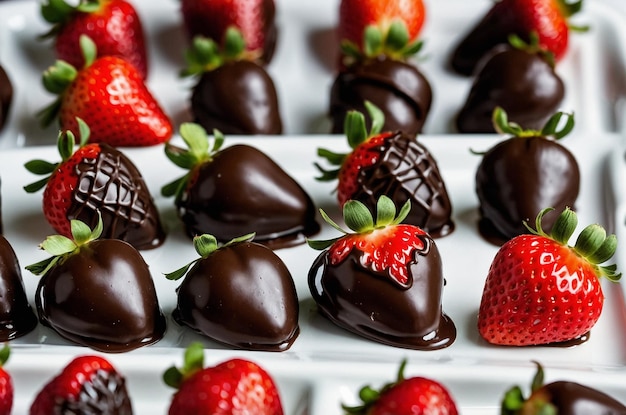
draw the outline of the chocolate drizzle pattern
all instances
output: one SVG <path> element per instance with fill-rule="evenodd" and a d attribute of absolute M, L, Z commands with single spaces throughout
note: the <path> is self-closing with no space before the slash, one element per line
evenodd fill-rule
<path fill-rule="evenodd" d="M 418 226 L 435 237 L 445 236 L 454 230 L 454 224 L 451 218 L 452 208 L 445 184 L 439 170 L 436 162 L 426 147 L 421 144 L 413 137 L 397 132 L 386 140 L 380 151 L 381 156 L 379 162 L 372 166 L 361 171 L 358 178 L 359 184 L 359 191 L 354 194 L 352 198 L 361 201 L 373 211 L 380 196 L 385 195 L 391 198 L 397 206 L 403 205 L 407 200 L 411 199 L 411 211 L 404 222 Z"/>
<path fill-rule="evenodd" d="M 105 144 L 100 144 L 102 150 L 96 159 L 86 159 L 77 165 L 76 169 L 79 179 L 74 194 L 74 200 L 68 212 L 68 218 L 81 220 L 93 229 L 97 223 L 99 211 L 102 217 L 104 228 L 102 237 L 124 240 L 138 249 L 150 249 L 160 246 L 165 238 L 165 233 L 151 195 L 139 171 L 121 152 Z"/>
<path fill-rule="evenodd" d="M 55 414 L 70 415 L 98 415 L 102 414 L 113 415 L 133 415 L 131 401 L 126 388 L 126 381 L 119 373 L 101 370 L 97 370 L 89 380 L 83 383 L 77 399 L 69 398 L 59 401 L 55 407 Z"/>

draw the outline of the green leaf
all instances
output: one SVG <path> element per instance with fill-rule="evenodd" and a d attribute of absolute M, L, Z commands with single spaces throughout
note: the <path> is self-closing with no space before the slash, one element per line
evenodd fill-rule
<path fill-rule="evenodd" d="M 90 135 L 90 129 L 86 122 L 82 119 L 78 117 L 76 117 L 76 119 L 79 131 L 79 147 L 82 147 L 86 145 L 89 139 Z"/>
<path fill-rule="evenodd" d="M 72 236 L 76 245 L 80 246 L 84 244 L 90 240 L 92 235 L 92 231 L 88 225 L 83 222 L 75 219 L 70 221 L 70 224 Z"/>
<path fill-rule="evenodd" d="M 217 129 L 213 129 L 213 132 L 214 142 L 210 152 L 213 154 L 220 150 L 223 145 L 225 141 L 225 137 L 223 133 L 219 130 Z"/>
<path fill-rule="evenodd" d="M 385 49 L 393 51 L 402 51 L 409 41 L 409 34 L 407 28 L 405 24 L 402 20 L 396 19 L 391 22 L 385 41 Z"/>
<path fill-rule="evenodd" d="M 617 238 L 615 234 L 610 234 L 604 241 L 597 251 L 591 255 L 586 258 L 593 264 L 601 264 L 611 259 L 615 253 L 617 249 Z"/>
<path fill-rule="evenodd" d="M 578 224 L 578 219 L 576 213 L 567 207 L 559 216 L 555 222 L 552 229 L 551 233 L 551 237 L 557 242 L 561 243 L 563 245 L 567 245 L 569 240 L 574 233 Z"/>
<path fill-rule="evenodd" d="M 317 155 L 325 159 L 332 165 L 338 166 L 342 166 L 347 156 L 345 153 L 335 153 L 329 150 L 321 148 L 317 148 Z"/>
<path fill-rule="evenodd" d="M 193 261 L 174 271 L 169 273 L 164 274 L 167 279 L 170 280 L 178 280 L 185 276 L 192 265 L 199 261 L 199 259 L 197 259 Z"/>
<path fill-rule="evenodd" d="M 342 237 L 338 237 L 333 239 L 327 240 L 313 240 L 307 239 L 307 243 L 312 249 L 317 250 L 324 250 L 328 248 L 333 244 L 340 239 Z"/>
<path fill-rule="evenodd" d="M 38 191 L 46 186 L 49 180 L 49 176 L 45 178 L 30 184 L 23 186 L 24 190 L 28 193 L 34 193 Z"/>
<path fill-rule="evenodd" d="M 233 60 L 238 58 L 243 52 L 246 48 L 246 43 L 241 31 L 234 26 L 229 26 L 226 31 L 224 37 L 224 54 L 227 59 Z"/>
<path fill-rule="evenodd" d="M 217 239 L 212 235 L 208 234 L 204 234 L 193 237 L 193 241 L 194 247 L 196 251 L 202 258 L 206 258 L 218 249 L 218 244 Z"/>
<path fill-rule="evenodd" d="M 78 72 L 74 66 L 62 60 L 57 60 L 54 65 L 45 70 L 42 76 L 42 82 L 46 91 L 56 95 L 62 94 L 73 81 L 76 77 Z"/>
<path fill-rule="evenodd" d="M 46 259 L 30 265 L 24 267 L 35 275 L 45 275 L 50 269 L 56 265 L 60 258 L 59 256 L 53 256 Z"/>
<path fill-rule="evenodd" d="M 396 207 L 393 201 L 388 197 L 383 195 L 378 199 L 377 204 L 377 210 L 376 227 L 384 227 L 388 225 L 393 223 L 396 213 Z"/>
<path fill-rule="evenodd" d="M 393 224 L 399 224 L 403 222 L 406 218 L 410 212 L 411 208 L 411 203 L 410 199 L 406 199 L 408 200 L 403 204 L 399 213 L 396 218 L 393 222 Z"/>
<path fill-rule="evenodd" d="M 92 65 L 95 60 L 97 56 L 97 47 L 95 43 L 89 36 L 82 34 L 79 38 L 79 42 L 81 51 L 83 55 L 85 63 L 84 67 L 86 68 Z"/>
<path fill-rule="evenodd" d="M 0 366 L 5 366 L 10 356 L 11 350 L 7 343 L 0 350 Z"/>
<path fill-rule="evenodd" d="M 358 111 L 352 110 L 348 112 L 344 121 L 344 131 L 347 137 L 349 146 L 354 149 L 360 144 L 366 141 L 368 137 L 364 115 Z"/>
<path fill-rule="evenodd" d="M 178 389 L 182 383 L 183 379 L 183 375 L 178 368 L 172 366 L 165 371 L 162 378 L 164 383 L 169 386 L 175 389 Z"/>
<path fill-rule="evenodd" d="M 330 225 L 335 229 L 344 234 L 348 233 L 347 232 L 341 228 L 338 224 L 333 221 L 324 210 L 320 208 L 319 210 L 320 214 L 325 222 L 326 222 Z"/>
<path fill-rule="evenodd" d="M 602 245 L 606 238 L 606 232 L 604 228 L 596 223 L 585 227 L 579 235 L 574 246 L 574 250 L 584 257 L 586 258 L 594 254 Z"/>
<path fill-rule="evenodd" d="M 181 192 L 183 186 L 185 186 L 188 179 L 188 174 L 182 177 L 165 185 L 161 189 L 161 195 L 165 197 L 170 197 L 175 196 Z"/>
<path fill-rule="evenodd" d="M 41 244 L 41 248 L 51 255 L 55 256 L 59 256 L 67 254 L 73 252 L 77 247 L 76 243 L 70 239 L 62 235 L 51 235 L 46 238 Z"/>
<path fill-rule="evenodd" d="M 344 204 L 343 211 L 344 220 L 347 226 L 352 230 L 358 233 L 366 232 L 373 229 L 374 225 L 372 215 L 368 209 L 362 202 L 355 200 L 349 200 Z"/>
<path fill-rule="evenodd" d="M 188 147 L 191 154 L 194 156 L 195 160 L 201 160 L 204 156 L 208 154 L 209 146 L 209 138 L 205 129 L 200 125 L 196 123 L 187 122 L 181 124 L 179 131 L 182 138 Z"/>
<path fill-rule="evenodd" d="M 506 391 L 502 400 L 502 410 L 501 415 L 512 415 L 517 414 L 522 407 L 524 403 L 525 399 L 522 391 L 519 386 L 515 386 L 510 389 Z"/>
<path fill-rule="evenodd" d="M 372 122 L 371 129 L 369 133 L 369 138 L 379 134 L 382 130 L 384 125 L 385 120 L 385 116 L 383 111 L 371 102 L 367 100 L 364 103 Z"/>
<path fill-rule="evenodd" d="M 74 147 L 76 142 L 74 134 L 69 130 L 59 132 L 57 143 L 57 148 L 63 162 L 67 160 L 71 157 L 74 152 Z"/>
<path fill-rule="evenodd" d="M 27 171 L 34 174 L 41 175 L 50 175 L 57 167 L 59 163 L 52 163 L 39 159 L 35 159 L 37 160 L 32 160 L 25 163 L 25 167 Z"/>
<path fill-rule="evenodd" d="M 366 56 L 371 57 L 375 56 L 379 54 L 383 48 L 383 33 L 376 25 L 370 25 L 365 28 L 364 34 L 364 41 L 363 46 L 364 52 Z"/>
<path fill-rule="evenodd" d="M 184 364 L 182 369 L 182 373 L 187 376 L 199 370 L 203 369 L 204 365 L 204 349 L 202 344 L 198 342 L 192 342 L 187 348 L 184 354 Z"/>

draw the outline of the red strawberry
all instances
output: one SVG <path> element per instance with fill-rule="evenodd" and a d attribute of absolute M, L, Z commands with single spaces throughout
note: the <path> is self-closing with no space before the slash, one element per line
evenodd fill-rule
<path fill-rule="evenodd" d="M 132 411 L 131 403 L 126 386 L 125 378 L 104 358 L 97 356 L 85 355 L 74 359 L 56 376 L 47 383 L 36 396 L 30 408 L 30 415 L 47 415 L 59 413 L 104 414 L 131 415 Z"/>
<path fill-rule="evenodd" d="M 165 384 L 177 389 L 169 408 L 169 415 L 214 414 L 242 414 L 267 415 L 283 415 L 283 410 L 279 394 L 272 378 L 265 370 L 255 363 L 244 359 L 233 359 L 225 361 L 213 367 L 204 368 L 204 353 L 201 343 L 192 343 L 185 352 L 184 364 L 181 369 L 174 367 L 168 369 L 163 376 Z"/>
<path fill-rule="evenodd" d="M 217 42 L 221 42 L 228 27 L 234 26 L 242 32 L 248 50 L 268 64 L 274 52 L 277 36 L 277 29 L 275 23 L 275 0 L 181 0 L 181 11 L 186 30 L 190 39 L 200 35 L 210 38 Z"/>
<path fill-rule="evenodd" d="M 482 57 L 496 45 L 508 43 L 508 38 L 512 33 L 528 41 L 530 34 L 534 32 L 538 37 L 540 46 L 553 54 L 557 61 L 565 55 L 568 47 L 570 26 L 568 20 L 573 15 L 581 10 L 583 0 L 578 0 L 571 2 L 564 0 L 502 0 L 495 3 L 485 16 L 471 30 L 461 41 L 454 51 L 452 57 L 452 67 L 461 74 L 470 75 Z M 585 30 L 584 28 L 571 26 L 576 30 Z"/>
<path fill-rule="evenodd" d="M 488 273 L 478 314 L 478 328 L 482 337 L 490 343 L 517 346 L 547 344 L 581 340 L 597 322 L 603 307 L 604 297 L 599 277 L 605 276 L 612 281 L 618 281 L 622 274 L 616 273 L 616 265 L 604 266 L 599 265 L 610 259 L 616 250 L 617 242 L 615 235 L 607 236 L 605 230 L 597 224 L 587 226 L 579 235 L 574 246 L 570 247 L 567 243 L 577 227 L 577 215 L 567 208 L 562 212 L 554 225 L 550 234 L 544 232 L 541 226 L 543 215 L 552 208 L 541 210 L 536 219 L 536 230 L 528 228 L 532 233 L 515 237 L 503 245 L 495 256 Z"/>
<path fill-rule="evenodd" d="M 132 4 L 124 0 L 82 0 L 76 5 L 71 5 L 62 0 L 47 0 L 41 7 L 41 13 L 45 20 L 54 25 L 44 37 L 54 37 L 57 57 L 78 68 L 84 67 L 85 61 L 80 49 L 79 41 L 80 35 L 87 35 L 95 42 L 100 56 L 108 55 L 121 57 L 134 65 L 145 80 L 147 76 L 147 56 L 142 25 L 139 17 Z"/>
<path fill-rule="evenodd" d="M 341 405 L 347 414 L 364 415 L 457 415 L 458 411 L 455 401 L 449 391 L 440 383 L 432 379 L 423 377 L 417 377 L 404 378 L 404 371 L 407 363 L 405 359 L 401 364 L 395 381 L 384 385 L 380 390 L 376 390 L 369 386 L 365 386 L 360 390 L 359 395 L 364 404 L 354 407 Z"/>
<path fill-rule="evenodd" d="M 316 164 L 322 175 L 317 179 L 323 181 L 332 181 L 338 179 L 337 190 L 338 201 L 341 207 L 349 200 L 358 200 L 366 205 L 370 210 L 374 210 L 380 195 L 385 195 L 391 198 L 396 205 L 403 205 L 407 200 L 411 200 L 411 210 L 407 218 L 407 223 L 421 227 L 432 236 L 443 236 L 449 234 L 455 228 L 451 218 L 452 209 L 446 188 L 436 162 L 428 150 L 413 136 L 405 134 L 401 131 L 389 131 L 381 132 L 385 117 L 382 111 L 368 100 L 363 104 L 368 109 L 372 127 L 367 133 L 365 115 L 355 110 L 348 111 L 345 120 L 345 132 L 352 151 L 347 154 L 336 153 L 323 149 L 318 149 L 318 155 L 324 158 L 332 165 L 340 167 L 329 171 Z"/>
<path fill-rule="evenodd" d="M 502 402 L 501 415 L 535 415 L 548 414 L 571 415 L 585 415 L 594 414 L 615 415 L 626 414 L 626 406 L 599 390 L 570 381 L 557 381 L 544 384 L 544 373 L 541 365 L 537 363 L 537 371 L 532 383 L 530 396 L 524 397 L 520 386 L 514 386 L 506 392 Z"/>
<path fill-rule="evenodd" d="M 311 247 L 323 251 L 314 262 L 308 274 L 309 288 L 321 314 L 336 324 L 364 337 L 393 346 L 416 349 L 436 349 L 450 346 L 456 337 L 456 330 L 452 321 L 441 311 L 441 294 L 443 290 L 443 280 L 440 255 L 432 238 L 419 227 L 401 223 L 410 211 L 410 201 L 406 202 L 397 217 L 394 203 L 386 195 L 378 199 L 375 222 L 367 207 L 363 203 L 352 200 L 345 203 L 343 211 L 345 224 L 355 233 L 345 232 L 321 210 L 322 217 L 331 225 L 345 234 L 341 237 L 326 241 L 308 241 Z"/>
<path fill-rule="evenodd" d="M 47 91 L 59 95 L 56 101 L 41 112 L 42 122 L 46 126 L 58 117 L 61 129 L 78 133 L 76 118 L 81 118 L 93 129 L 90 142 L 104 142 L 114 146 L 148 146 L 162 143 L 172 136 L 172 124 L 144 83 L 140 74 L 134 66 L 124 59 L 113 56 L 96 57 L 96 49 L 92 40 L 86 36 L 81 36 L 81 45 L 86 61 L 85 67 L 79 70 L 63 61 L 58 61 L 43 74 L 43 81 Z"/>
<path fill-rule="evenodd" d="M 425 19 L 425 7 L 422 0 L 342 0 L 339 9 L 338 36 L 341 41 L 346 40 L 360 46 L 367 26 L 375 26 L 386 34 L 392 22 L 397 21 L 403 22 L 406 26 L 408 39 L 412 41 L 416 39 L 420 33 Z"/>
<path fill-rule="evenodd" d="M 62 161 L 56 164 L 38 160 L 29 161 L 25 166 L 32 173 L 49 176 L 24 188 L 27 192 L 33 193 L 45 186 L 42 205 L 45 217 L 55 231 L 67 237 L 71 236 L 70 223 L 71 219 L 79 219 L 93 227 L 101 216 L 104 222 L 104 233 L 105 237 L 123 239 L 139 249 L 148 249 L 158 247 L 165 238 L 159 215 L 150 193 L 140 173 L 131 161 L 121 152 L 106 144 L 87 143 L 90 132 L 89 128 L 82 120 L 78 119 L 81 141 L 78 149 L 74 150 L 75 138 L 71 130 L 59 134 L 58 147 Z"/>
<path fill-rule="evenodd" d="M 12 410 L 14 397 L 14 390 L 12 378 L 9 372 L 6 371 L 4 367 L 10 355 L 10 349 L 6 344 L 0 351 L 0 415 L 10 415 Z"/>

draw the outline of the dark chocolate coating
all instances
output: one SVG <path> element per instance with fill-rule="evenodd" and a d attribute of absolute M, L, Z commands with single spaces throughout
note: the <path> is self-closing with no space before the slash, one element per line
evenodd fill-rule
<path fill-rule="evenodd" d="M 626 407 L 615 399 L 600 391 L 577 383 L 565 381 L 557 381 L 543 386 L 539 391 L 546 392 L 549 396 L 548 400 L 557 407 L 559 415 L 588 415 L 592 414 L 613 415 L 622 415 L 626 414 Z"/>
<path fill-rule="evenodd" d="M 534 224 L 534 219 L 541 210 L 551 206 L 559 213 L 567 207 L 573 208 L 579 192 L 580 182 L 580 174 L 578 164 L 571 152 L 554 140 L 541 137 L 515 137 L 500 142 L 485 153 L 476 171 L 476 191 L 480 205 L 480 211 L 483 223 L 481 228 L 487 239 L 501 243 L 517 235 L 529 233 L 521 221 L 527 221 L 530 225 Z M 542 222 L 543 229 L 549 233 L 558 215 L 547 213 Z"/>
<path fill-rule="evenodd" d="M 541 130 L 546 122 L 558 109 L 564 97 L 565 89 L 564 83 L 550 64 L 538 54 L 512 48 L 506 48 L 493 54 L 485 63 L 477 74 L 466 101 L 456 119 L 457 128 L 462 133 L 495 133 L 492 116 L 495 106 L 501 106 L 507 113 L 509 119 L 527 129 Z"/>
<path fill-rule="evenodd" d="M 165 318 L 160 309 L 153 281 L 147 265 L 138 251 L 126 242 L 113 239 L 101 239 L 90 242 L 87 246 L 81 247 L 80 253 L 69 256 L 66 260 L 56 265 L 41 278 L 37 287 L 36 300 L 37 311 L 41 322 L 55 330 L 63 337 L 73 342 L 104 352 L 125 352 L 154 343 L 161 339 L 165 330 Z"/>
<path fill-rule="evenodd" d="M 5 237 L 0 235 L 0 341 L 5 342 L 22 336 L 32 331 L 37 326 L 37 319 L 28 301 L 25 291 L 19 263 L 15 253 L 12 247 Z"/>
<path fill-rule="evenodd" d="M 228 62 L 214 70 L 203 73 L 193 90 L 191 100 L 191 108 L 195 121 L 201 125 L 209 132 L 216 128 L 226 135 L 256 135 L 263 134 L 276 135 L 282 133 L 282 123 L 276 89 L 272 79 L 263 67 L 253 62 L 242 60 L 243 61 Z"/>
<path fill-rule="evenodd" d="M 344 132 L 344 122 L 347 112 L 351 110 L 357 110 L 363 113 L 369 119 L 364 103 L 367 99 L 382 110 L 385 116 L 383 131 L 393 131 L 400 130 L 409 135 L 415 135 L 421 132 L 428 115 L 432 101 L 432 89 L 426 77 L 411 63 L 394 60 L 389 58 L 381 57 L 353 65 L 341 71 L 336 78 L 331 88 L 329 112 L 333 122 L 332 133 L 340 133 Z"/>
<path fill-rule="evenodd" d="M 207 258 L 197 262 L 188 273 L 177 291 L 178 299 L 174 315 L 176 321 L 220 342 L 243 349 L 273 351 L 283 351 L 288 349 L 299 334 L 298 318 L 299 310 L 298 298 L 293 280 L 289 271 L 280 258 L 269 248 L 260 244 L 248 242 L 218 249 Z"/>
<path fill-rule="evenodd" d="M 13 95 L 13 87 L 9 77 L 5 70 L 0 65 L 0 129 L 2 129 L 6 122 L 8 117 L 10 108 L 12 103 Z"/>
<path fill-rule="evenodd" d="M 133 414 L 131 401 L 126 386 L 125 378 L 116 372 L 97 370 L 88 381 L 84 383 L 78 394 L 78 399 L 63 397 L 55 401 L 55 413 L 64 414 L 92 414 L 129 415 Z"/>
<path fill-rule="evenodd" d="M 89 225 L 93 229 L 98 221 L 98 212 L 100 212 L 104 227 L 102 237 L 107 238 L 124 240 L 138 249 L 150 249 L 160 246 L 166 238 L 158 212 L 148 188 L 137 168 L 123 153 L 106 144 L 99 144 L 102 150 L 95 160 L 86 159 L 77 165 L 76 170 L 79 177 L 77 186 L 73 194 L 74 201 L 67 213 L 68 219 L 78 219 Z"/>
<path fill-rule="evenodd" d="M 366 338 L 385 344 L 397 347 L 422 350 L 432 350 L 444 348 L 452 344 L 456 337 L 456 329 L 453 322 L 442 312 L 441 299 L 444 284 L 440 254 L 434 242 L 428 235 L 424 235 L 425 251 L 414 253 L 414 261 L 410 265 L 410 274 L 413 278 L 408 288 L 401 287 L 383 273 L 368 272 L 360 265 L 358 255 L 353 250 L 344 261 L 336 265 L 330 264 L 327 252 L 322 252 L 313 263 L 308 275 L 309 288 L 321 314 L 337 325 Z"/>
<path fill-rule="evenodd" d="M 193 186 L 185 192 L 177 204 L 179 214 L 190 236 L 209 234 L 224 242 L 249 233 L 256 232 L 255 241 L 272 246 L 276 248 L 305 242 L 305 237 L 319 232 L 319 225 L 316 221 L 316 209 L 310 197 L 300 185 L 271 159 L 256 148 L 246 145 L 234 145 L 218 152 L 210 162 L 202 164 L 194 173 L 192 178 Z"/>
<path fill-rule="evenodd" d="M 445 236 L 453 231 L 454 224 L 451 218 L 452 208 L 446 187 L 435 160 L 430 153 L 415 137 L 396 132 L 387 139 L 381 147 L 379 161 L 372 166 L 361 170 L 358 177 L 358 190 L 351 199 L 362 201 L 371 211 L 375 211 L 379 196 L 385 195 L 391 198 L 397 206 L 401 206 L 410 198 L 411 204 L 411 210 L 404 223 L 412 224 L 420 227 L 435 237 Z"/>

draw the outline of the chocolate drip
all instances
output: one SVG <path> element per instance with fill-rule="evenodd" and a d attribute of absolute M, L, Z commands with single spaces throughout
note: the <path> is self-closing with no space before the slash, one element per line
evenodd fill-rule
<path fill-rule="evenodd" d="M 32 331 L 37 326 L 37 319 L 27 299 L 22 278 L 20 266 L 14 250 L 4 236 L 0 236 L 0 341 L 5 342 L 22 336 Z"/>
<path fill-rule="evenodd" d="M 375 211 L 378 198 L 383 195 L 390 197 L 398 207 L 410 199 L 411 203 L 411 210 L 404 223 L 412 224 L 420 227 L 435 237 L 445 236 L 453 231 L 455 225 L 451 219 L 452 209 L 446 187 L 435 160 L 427 149 L 413 137 L 397 132 L 388 138 L 380 149 L 380 158 L 378 163 L 361 171 L 358 177 L 358 191 L 351 197 L 364 203 L 371 211 Z"/>
<path fill-rule="evenodd" d="M 209 233 L 222 242 L 256 231 L 255 241 L 277 248 L 305 242 L 305 236 L 311 236 L 319 231 L 319 225 L 316 221 L 316 209 L 311 199 L 301 186 L 264 153 L 251 146 L 243 145 L 235 145 L 222 150 L 216 154 L 211 162 L 203 164 L 195 173 L 193 191 L 185 194 L 177 203 L 179 214 L 186 227 L 187 233 L 191 236 Z"/>
<path fill-rule="evenodd" d="M 209 131 L 217 129 L 223 133 L 233 135 L 282 134 L 282 125 L 277 94 L 273 81 L 263 67 L 253 62 L 247 61 L 228 62 L 214 70 L 203 73 L 198 83 L 194 88 L 191 99 L 191 109 L 196 122 Z"/>
<path fill-rule="evenodd" d="M 441 299 L 444 284 L 440 254 L 436 246 L 430 237 L 424 237 L 427 248 L 421 252 L 414 252 L 414 260 L 409 266 L 413 281 L 408 288 L 402 288 L 384 273 L 375 273 L 367 271 L 360 265 L 358 255 L 354 251 L 343 261 L 336 265 L 331 265 L 327 254 L 323 253 L 318 256 L 308 274 L 309 288 L 321 314 L 337 325 L 366 338 L 385 344 L 397 347 L 422 350 L 432 350 L 444 348 L 452 344 L 456 337 L 456 329 L 451 319 L 442 312 Z"/>
<path fill-rule="evenodd" d="M 0 130 L 3 128 L 8 118 L 10 108 L 12 103 L 13 95 L 13 89 L 12 84 L 8 75 L 1 65 L 0 68 Z"/>
<path fill-rule="evenodd" d="M 295 340 L 299 333 L 298 319 L 299 307 L 295 286 L 289 271 L 281 259 L 268 248 L 256 243 L 243 243 L 228 247 L 224 247 L 211 254 L 209 258 L 197 262 L 190 271 L 178 289 L 178 300 L 174 315 L 176 321 L 222 343 L 248 350 L 283 351 L 287 350 Z"/>
<path fill-rule="evenodd" d="M 384 57 L 382 57 L 355 64 L 340 72 L 332 85 L 329 111 L 333 122 L 332 133 L 342 133 L 347 112 L 351 110 L 357 110 L 367 115 L 364 103 L 367 99 L 382 110 L 385 116 L 384 131 L 393 131 L 400 130 L 409 135 L 415 135 L 421 132 L 428 115 L 432 101 L 432 92 L 429 82 L 425 77 L 414 65 Z"/>
<path fill-rule="evenodd" d="M 558 410 L 558 415 L 588 415 L 592 414 L 613 415 L 622 415 L 626 414 L 626 407 L 615 399 L 602 392 L 577 383 L 564 381 L 557 381 L 543 386 L 540 391 L 547 393 L 547 400 L 555 405 Z"/>
<path fill-rule="evenodd" d="M 127 243 L 113 239 L 101 239 L 91 242 L 78 253 L 70 256 L 64 261 L 59 263 L 40 279 L 35 298 L 40 321 L 71 341 L 104 352 L 125 352 L 154 343 L 161 339 L 165 330 L 165 319 L 160 309 L 153 281 L 147 265 L 137 250 Z"/>
<path fill-rule="evenodd" d="M 79 219 L 94 228 L 98 221 L 98 211 L 101 215 L 104 227 L 102 237 L 124 240 L 138 249 L 151 249 L 160 246 L 164 241 L 165 233 L 162 227 L 159 215 L 150 193 L 140 173 L 128 158 L 119 151 L 105 144 L 100 144 L 102 150 L 96 159 L 85 159 L 75 167 L 79 177 L 77 186 L 74 192 L 74 200 L 67 214 L 69 219 Z"/>
<path fill-rule="evenodd" d="M 66 397 L 66 399 L 56 403 L 55 409 L 55 414 L 72 415 L 98 415 L 102 414 L 113 415 L 133 415 L 132 407 L 125 380 L 122 376 L 115 372 L 111 372 L 102 370 L 97 370 L 92 377 L 84 382 L 76 400 L 73 396 Z"/>
<path fill-rule="evenodd" d="M 531 223 L 540 211 L 547 207 L 553 207 L 558 213 L 568 207 L 573 208 L 579 192 L 580 178 L 578 163 L 572 154 L 560 144 L 550 139 L 539 137 L 516 137 L 501 142 L 485 153 L 476 173 L 476 190 L 480 205 L 481 221 L 481 231 L 488 240 L 499 244 L 518 235 L 528 233 L 523 221 Z M 544 216 L 542 225 L 546 233 L 550 231 L 558 215 L 549 213 Z"/>

